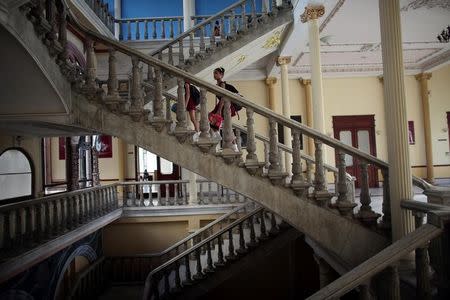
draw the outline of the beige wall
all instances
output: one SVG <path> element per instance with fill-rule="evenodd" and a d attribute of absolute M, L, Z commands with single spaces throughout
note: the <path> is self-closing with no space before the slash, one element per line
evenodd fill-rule
<path fill-rule="evenodd" d="M 217 215 L 204 215 L 184 216 L 160 217 L 122 218 L 114 223 L 109 225 L 103 229 L 103 248 L 106 256 L 115 256 L 139 254 L 159 252 L 169 247 L 185 237 L 190 233 L 205 225 L 221 215 Z"/>
<path fill-rule="evenodd" d="M 20 140 L 18 140 L 14 137 L 10 136 L 0 136 L 0 153 L 1 153 L 8 148 L 15 147 L 20 148 L 27 153 L 31 160 L 33 166 L 34 188 L 33 192 L 36 197 L 41 195 L 42 191 L 43 184 L 42 171 L 42 159 L 41 142 L 41 138 L 31 137 L 20 137 Z"/>
<path fill-rule="evenodd" d="M 375 115 L 376 144 L 377 156 L 383 160 L 387 160 L 387 144 L 383 92 L 383 85 L 377 77 L 355 77 L 353 78 L 325 78 L 323 83 L 325 107 L 326 134 L 333 137 L 332 116 L 353 115 Z M 450 65 L 434 72 L 430 84 L 430 106 L 434 162 L 436 177 L 450 177 L 450 158 L 446 116 L 446 112 L 450 110 Z M 414 76 L 405 76 L 405 83 L 408 121 L 414 121 L 415 133 L 415 144 L 410 146 L 410 158 L 414 174 L 424 177 L 425 156 L 424 135 L 421 96 L 420 85 Z M 268 105 L 266 84 L 262 81 L 247 81 L 231 82 L 237 87 L 241 94 L 259 104 Z M 290 80 L 289 84 L 290 88 L 291 115 L 300 115 L 306 123 L 305 90 L 298 80 Z M 275 85 L 275 111 L 280 114 L 282 107 L 281 98 L 280 78 Z M 255 123 L 256 131 L 267 136 L 268 132 L 267 121 L 259 117 Z M 330 164 L 334 164 L 334 150 L 327 147 L 327 159 Z M 263 160 L 261 149 L 258 145 L 258 159 Z M 233 120 L 239 124 L 246 121 L 241 119 L 240 121 Z M 241 115 L 245 117 L 245 111 L 241 111 Z"/>

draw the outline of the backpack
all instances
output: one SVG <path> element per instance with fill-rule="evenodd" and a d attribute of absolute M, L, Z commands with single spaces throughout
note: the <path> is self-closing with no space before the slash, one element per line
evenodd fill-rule
<path fill-rule="evenodd" d="M 191 84 L 189 85 L 190 91 L 190 97 L 193 99 L 194 103 L 196 106 L 200 104 L 200 92 L 197 87 L 196 87 Z"/>
<path fill-rule="evenodd" d="M 233 93 L 239 94 L 239 91 L 232 85 L 225 82 L 225 89 Z M 242 106 L 236 103 L 232 103 L 231 105 L 233 106 L 235 112 L 237 112 L 241 110 L 242 108 Z"/>

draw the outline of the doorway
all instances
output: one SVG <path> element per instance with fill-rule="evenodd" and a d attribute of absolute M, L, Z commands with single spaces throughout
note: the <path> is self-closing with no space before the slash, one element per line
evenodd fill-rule
<path fill-rule="evenodd" d="M 374 115 L 354 115 L 352 116 L 333 116 L 333 121 L 334 137 L 344 143 L 354 147 L 362 151 L 370 154 L 376 156 L 375 125 Z M 361 170 L 357 158 L 347 155 L 345 156 L 346 172 L 356 177 L 356 181 L 355 183 L 356 187 L 360 187 L 361 177 Z M 378 187 L 378 178 L 376 166 L 370 165 L 368 166 L 369 187 Z"/>

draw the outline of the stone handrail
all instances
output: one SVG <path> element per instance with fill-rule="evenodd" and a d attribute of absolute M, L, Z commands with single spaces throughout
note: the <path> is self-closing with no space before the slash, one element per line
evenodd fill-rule
<path fill-rule="evenodd" d="M 113 34 L 114 32 L 114 17 L 109 11 L 109 4 L 105 3 L 101 0 L 84 0 L 89 6 L 92 10 L 107 27 Z"/>
<path fill-rule="evenodd" d="M 176 44 L 188 37 L 195 34 L 196 31 L 201 29 L 203 27 L 209 23 L 213 22 L 217 19 L 220 18 L 231 10 L 232 10 L 239 6 L 247 1 L 248 0 L 241 0 L 227 7 L 221 11 L 207 19 L 181 34 L 175 39 L 168 42 L 157 49 L 150 54 L 152 56 L 156 55 Z"/>
<path fill-rule="evenodd" d="M 108 275 L 106 271 L 106 257 L 101 257 L 92 264 L 90 265 L 78 275 L 73 285 L 65 299 L 77 300 L 78 299 L 94 299 L 101 295 L 101 294 L 108 283 Z"/>
<path fill-rule="evenodd" d="M 235 204 L 242 203 L 247 201 L 247 197 L 235 191 L 233 191 L 217 183 L 204 179 L 197 179 L 196 183 L 198 187 L 198 192 L 197 194 L 198 202 L 193 202 L 188 194 L 188 188 L 189 180 L 184 180 L 144 181 L 130 181 L 118 183 L 118 186 L 124 186 L 122 199 L 124 207 L 140 207 L 169 206 L 195 204 L 203 205 L 210 204 Z M 207 184 L 207 196 L 203 192 L 203 185 Z M 153 187 L 156 187 L 156 197 L 153 196 Z M 213 191 L 212 186 L 214 183 L 217 190 Z M 148 197 L 144 196 L 148 193 Z"/>
<path fill-rule="evenodd" d="M 438 289 L 439 299 L 448 298 L 448 276 L 450 272 L 448 268 L 449 256 L 448 250 L 449 244 L 450 207 L 411 200 L 403 200 L 401 204 L 403 209 L 411 211 L 415 217 L 416 230 L 397 241 L 314 294 L 307 299 L 313 300 L 326 299 L 337 299 L 352 290 L 359 287 L 360 293 L 365 293 L 359 298 L 364 298 L 370 294 L 369 281 L 376 275 L 383 271 L 382 275 L 386 281 L 383 286 L 387 287 L 385 295 L 377 295 L 381 299 L 387 298 L 394 299 L 396 295 L 400 295 L 400 291 L 397 265 L 398 261 L 414 251 L 416 256 L 416 291 L 417 299 L 431 299 L 431 277 L 428 256 L 428 245 L 431 240 L 430 253 L 431 261 L 435 263 L 434 268 L 439 278 Z M 428 223 L 423 225 L 425 215 L 427 215 Z"/>
<path fill-rule="evenodd" d="M 304 125 L 278 114 L 267 108 L 257 105 L 253 101 L 230 92 L 220 87 L 193 76 L 189 73 L 130 47 L 120 42 L 97 33 L 82 25 L 69 10 L 69 21 L 73 27 L 83 33 L 86 39 L 86 51 L 87 63 L 84 79 L 79 77 L 79 70 L 66 62 L 61 60 L 61 68 L 87 98 L 114 111 L 126 114 L 135 122 L 142 122 L 147 115 L 149 124 L 159 131 L 170 127 L 172 117 L 168 100 L 163 110 L 163 77 L 174 77 L 177 81 L 177 99 L 176 126 L 173 133 L 181 143 L 187 140 L 189 133 L 184 106 L 184 82 L 189 81 L 200 88 L 201 98 L 200 138 L 197 144 L 202 151 L 207 152 L 218 142 L 210 137 L 209 128 L 206 94 L 210 93 L 224 99 L 225 109 L 223 129 L 224 135 L 222 156 L 226 163 L 234 163 L 242 155 L 233 150 L 234 135 L 232 130 L 231 113 L 229 109 L 232 101 L 246 108 L 248 139 L 246 160 L 242 164 L 252 175 L 260 174 L 261 165 L 255 153 L 256 148 L 253 124 L 255 114 L 267 119 L 270 126 L 270 140 L 269 163 L 267 177 L 276 185 L 285 184 L 286 173 L 281 168 L 277 134 L 277 124 L 289 128 L 293 134 L 293 155 L 292 176 L 288 186 L 298 195 L 303 195 L 310 185 L 304 178 L 302 172 L 299 138 L 301 134 L 313 139 L 315 144 L 315 171 L 312 197 L 319 206 L 329 207 L 333 194 L 328 191 L 324 173 L 323 144 L 333 147 L 336 152 L 339 173 L 337 185 L 337 201 L 333 205 L 343 216 L 352 215 L 356 204 L 347 200 L 349 192 L 346 179 L 345 153 L 358 159 L 361 169 L 361 213 L 356 216 L 367 225 L 374 225 L 380 215 L 372 211 L 369 189 L 368 164 L 381 168 L 385 183 L 388 182 L 388 164 L 378 158 L 352 147 Z M 121 99 L 118 93 L 118 83 L 116 67 L 116 51 L 129 56 L 132 64 L 132 81 L 129 100 Z M 94 44 L 109 48 L 109 73 L 107 93 L 97 87 Z M 153 109 L 150 115 L 144 108 L 144 96 L 142 92 L 141 63 L 148 66 L 147 78 L 155 87 L 153 95 Z M 386 183 L 383 187 L 383 222 L 389 227 L 390 221 L 389 187 Z M 65 44 L 64 34 L 59 34 L 58 41 L 48 41 L 50 50 L 62 52 L 57 58 L 64 57 L 65 47 L 59 46 Z M 41 18 L 41 9 L 31 9 L 28 15 L 33 15 L 32 21 Z M 38 22 L 34 22 L 39 30 L 49 30 Z M 59 24 L 64 25 L 67 20 L 61 17 Z M 65 27 L 60 26 L 59 30 L 64 33 Z M 65 11 L 61 8 L 61 15 L 64 16 Z M 51 2 L 65 0 L 45 0 Z M 283 0 L 283 6 L 289 3 Z"/>
<path fill-rule="evenodd" d="M 197 262 L 197 275 L 200 277 L 203 269 L 201 265 L 200 254 L 202 248 L 206 250 L 208 257 L 207 265 L 206 269 L 213 270 L 213 262 L 211 256 L 212 246 L 216 241 L 219 249 L 218 261 L 215 265 L 224 264 L 222 248 L 222 236 L 228 233 L 229 245 L 232 245 L 232 232 L 237 230 L 239 228 L 240 239 L 245 243 L 242 228 L 245 222 L 249 223 L 250 228 L 253 228 L 252 242 L 255 242 L 253 218 L 258 214 L 264 215 L 264 208 L 258 208 L 236 220 L 216 233 L 204 239 L 189 249 L 178 255 L 152 271 L 147 277 L 145 281 L 145 285 L 142 299 L 147 300 L 155 296 L 155 299 L 159 299 L 159 281 L 164 279 L 165 291 L 170 289 L 168 279 L 170 273 L 175 267 L 175 281 L 177 286 L 181 284 L 180 280 L 179 266 L 185 264 L 186 280 L 186 284 L 191 281 L 191 274 L 189 260 L 190 256 L 195 255 Z M 261 218 L 261 224 L 265 223 Z M 261 230 L 265 233 L 265 227 Z M 230 252 L 234 253 L 233 247 Z M 195 273 L 193 278 L 196 278 Z"/>
<path fill-rule="evenodd" d="M 119 207 L 117 195 L 117 187 L 114 183 L 114 185 L 100 186 L 24 201 L 17 203 L 5 205 L 0 207 L 0 260 L 7 259 L 29 250 L 45 242 L 77 228 L 109 213 L 113 211 Z"/>
<path fill-rule="evenodd" d="M 182 32 L 183 16 L 169 16 L 167 17 L 157 17 L 135 18 L 128 18 L 116 19 L 113 21 L 119 25 L 119 40 L 148 40 L 149 38 L 156 39 L 164 39 L 168 38 L 172 39 L 176 36 L 179 36 Z M 126 25 L 126 32 L 124 35 L 122 25 Z M 141 25 L 143 25 L 144 32 L 145 33 L 141 34 Z M 135 30 L 134 37 L 132 34 L 132 25 Z M 175 23 L 178 29 L 175 34 Z M 151 26 L 151 31 L 149 28 L 149 23 Z M 158 24 L 160 24 L 160 28 L 158 28 Z M 166 24 L 168 26 L 166 29 Z M 167 33 L 166 31 L 170 31 Z"/>

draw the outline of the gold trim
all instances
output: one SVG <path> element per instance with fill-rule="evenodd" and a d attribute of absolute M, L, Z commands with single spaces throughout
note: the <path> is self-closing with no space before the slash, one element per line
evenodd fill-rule
<path fill-rule="evenodd" d="M 262 47 L 262 48 L 267 49 L 273 48 L 278 46 L 281 42 L 281 31 L 277 31 L 269 38 L 268 38 Z"/>
<path fill-rule="evenodd" d="M 291 56 L 278 56 L 276 62 L 277 66 L 285 65 L 286 64 L 290 64 L 291 62 Z"/>
<path fill-rule="evenodd" d="M 305 11 L 304 12 L 300 17 L 301 22 L 304 23 L 305 23 L 311 20 L 317 19 L 323 16 L 325 12 L 325 9 L 323 5 L 309 5 L 305 7 Z"/>

